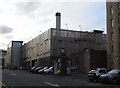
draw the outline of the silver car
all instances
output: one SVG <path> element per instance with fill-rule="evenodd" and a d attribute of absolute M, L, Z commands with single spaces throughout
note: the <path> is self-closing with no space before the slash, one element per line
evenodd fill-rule
<path fill-rule="evenodd" d="M 48 74 L 52 74 L 53 72 L 53 67 L 49 67 L 49 68 L 44 70 L 44 73 Z"/>
<path fill-rule="evenodd" d="M 38 73 L 42 74 L 44 71 L 45 70 L 49 67 L 44 67 L 44 68 L 39 70 Z"/>

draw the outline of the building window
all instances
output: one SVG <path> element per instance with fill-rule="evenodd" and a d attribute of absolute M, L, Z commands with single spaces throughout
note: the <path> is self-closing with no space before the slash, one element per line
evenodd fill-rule
<path fill-rule="evenodd" d="M 78 43 L 77 39 L 74 39 L 74 43 Z"/>
<path fill-rule="evenodd" d="M 62 36 L 67 37 L 67 31 L 64 31 L 64 35 Z"/>
<path fill-rule="evenodd" d="M 114 53 L 114 46 L 112 44 L 111 48 L 113 55 Z"/>
<path fill-rule="evenodd" d="M 118 34 L 119 42 L 120 44 L 120 27 L 118 30 Z"/>
<path fill-rule="evenodd" d="M 111 19 L 111 25 L 113 28 L 113 19 Z"/>
<path fill-rule="evenodd" d="M 119 9 L 120 7 L 120 0 L 119 2 Z"/>
<path fill-rule="evenodd" d="M 56 36 L 56 30 L 53 30 L 53 34 L 51 35 Z"/>
<path fill-rule="evenodd" d="M 120 24 L 120 14 L 118 14 L 118 21 Z"/>
<path fill-rule="evenodd" d="M 113 9 L 111 5 L 110 9 L 110 13 L 113 14 Z"/>
<path fill-rule="evenodd" d="M 57 40 L 60 42 L 62 42 L 62 40 Z"/>

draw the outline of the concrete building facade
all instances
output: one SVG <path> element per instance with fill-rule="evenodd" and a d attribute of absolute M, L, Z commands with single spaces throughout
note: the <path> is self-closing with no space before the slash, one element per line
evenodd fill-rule
<path fill-rule="evenodd" d="M 5 64 L 6 66 L 7 67 L 11 69 L 20 68 L 21 62 L 21 55 L 22 57 L 21 52 L 21 48 L 23 41 L 11 41 L 13 42 L 9 43 L 7 51 Z"/>
<path fill-rule="evenodd" d="M 108 2 L 106 3 L 107 15 L 107 53 L 108 59 L 107 57 L 108 67 L 109 69 L 120 68 L 120 0 L 110 1 L 112 0 L 107 0 Z"/>
<path fill-rule="evenodd" d="M 99 31 L 95 30 L 92 32 L 86 32 L 80 31 L 68 30 L 62 29 L 58 30 L 55 28 L 51 28 L 42 34 L 36 37 L 27 43 L 22 46 L 22 64 L 28 67 L 31 67 L 35 65 L 42 66 L 51 66 L 53 61 L 58 59 L 60 58 L 60 54 L 63 47 L 65 50 L 65 54 L 71 62 L 71 65 L 74 66 L 78 65 L 79 67 L 79 69 L 83 69 L 83 66 L 79 64 L 83 63 L 82 60 L 84 57 L 85 59 L 85 53 L 84 55 L 86 49 L 91 50 L 107 51 L 106 50 L 106 34 L 103 34 L 103 31 Z M 58 35 L 59 33 L 59 37 Z M 89 68 L 90 70 L 90 67 Z"/>
<path fill-rule="evenodd" d="M 105 61 L 103 60 L 107 60 L 107 58 L 101 56 L 101 53 L 104 53 L 105 50 L 106 52 L 106 34 L 103 34 L 103 31 L 95 30 L 93 32 L 75 31 L 76 30 L 61 29 L 60 24 L 61 26 L 61 14 L 57 12 L 55 15 L 56 15 L 56 28 L 51 28 L 43 33 L 39 35 L 23 45 L 22 46 L 22 42 L 12 42 L 12 46 L 10 47 L 8 47 L 7 58 L 11 58 L 9 59 L 7 59 L 8 66 L 12 66 L 16 67 L 18 63 L 18 67 L 20 66 L 24 66 L 28 68 L 35 66 L 35 65 L 40 66 L 51 66 L 53 65 L 53 61 L 58 61 L 58 63 L 60 59 L 62 54 L 64 54 L 61 52 L 64 52 L 65 58 L 68 60 L 64 60 L 67 61 L 71 61 L 71 67 L 77 67 L 79 71 L 86 73 L 84 72 L 88 72 L 91 68 L 93 68 L 104 65 L 102 64 L 105 63 L 106 63 L 104 66 L 105 68 L 107 63 Z M 100 52 L 100 54 L 95 55 L 94 56 L 95 52 Z M 18 48 L 18 53 L 16 54 L 12 51 L 16 51 L 16 53 Z M 103 61 L 101 62 L 96 64 L 94 64 L 98 61 Z M 65 61 L 62 59 L 60 60 L 64 62 Z M 16 47 L 19 46 L 19 48 Z M 103 55 L 107 56 L 105 54 Z M 21 49 L 21 54 L 20 52 Z M 100 58 L 97 57 L 102 57 Z M 17 62 L 15 61 L 18 60 Z M 18 59 L 15 59 L 16 58 Z M 84 68 L 84 71 L 83 70 Z"/>
<path fill-rule="evenodd" d="M 5 58 L 7 51 L 3 49 L 0 49 L 0 68 L 3 67 L 4 67 L 5 63 L 4 65 Z"/>

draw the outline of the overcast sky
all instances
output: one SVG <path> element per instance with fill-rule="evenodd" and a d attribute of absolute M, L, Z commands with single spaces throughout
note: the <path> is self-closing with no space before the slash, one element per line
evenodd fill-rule
<path fill-rule="evenodd" d="M 105 0 L 0 0 L 0 49 L 7 49 L 7 44 L 11 42 L 12 40 L 16 40 L 17 41 L 22 40 L 26 42 L 31 39 L 42 33 L 50 28 L 55 28 L 55 14 L 56 12 L 60 12 L 61 14 L 61 28 L 65 29 L 67 28 L 65 24 L 68 24 L 68 29 L 73 30 L 80 30 L 79 25 L 81 25 L 81 30 L 84 31 L 91 31 L 95 29 L 100 29 L 105 31 L 106 34 L 106 6 Z"/>

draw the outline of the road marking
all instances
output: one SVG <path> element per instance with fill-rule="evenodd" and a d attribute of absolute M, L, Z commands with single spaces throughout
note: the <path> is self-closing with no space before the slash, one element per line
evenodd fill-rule
<path fill-rule="evenodd" d="M 53 86 L 59 87 L 61 85 L 54 84 L 47 82 L 43 82 L 46 84 Z"/>
<path fill-rule="evenodd" d="M 13 75 L 17 75 L 15 73 L 11 73 Z"/>
<path fill-rule="evenodd" d="M 0 83 L 1 85 L 2 83 L 2 87 L 8 88 L 6 85 L 1 82 Z"/>

